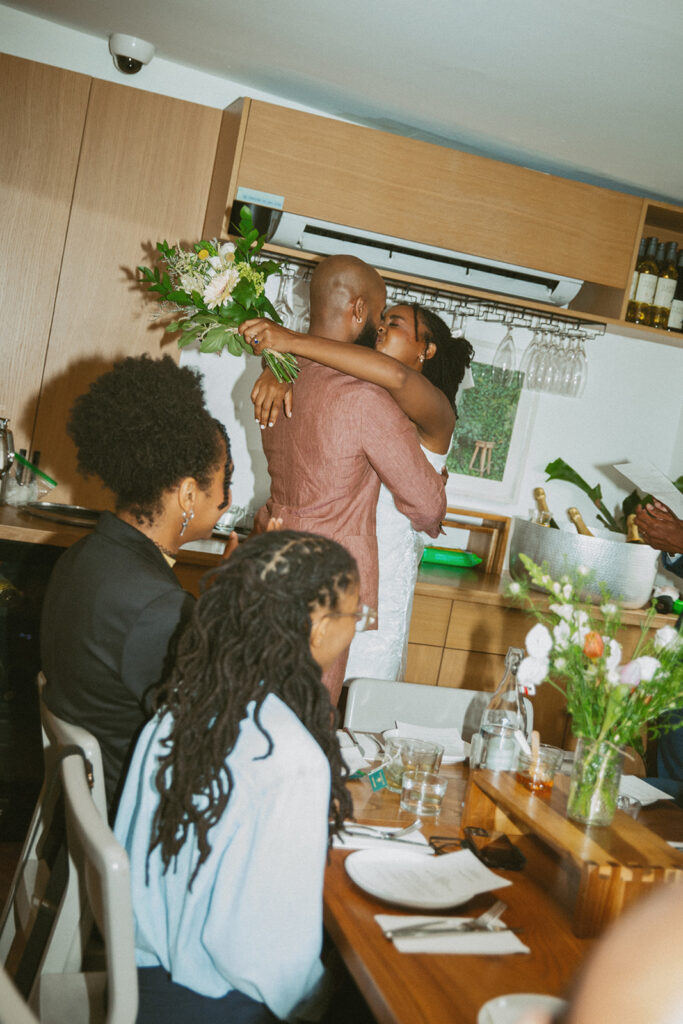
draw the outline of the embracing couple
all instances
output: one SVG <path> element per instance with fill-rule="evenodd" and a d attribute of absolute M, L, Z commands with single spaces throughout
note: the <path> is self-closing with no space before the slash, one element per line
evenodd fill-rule
<path fill-rule="evenodd" d="M 422 306 L 398 305 L 385 311 L 386 287 L 378 272 L 353 256 L 331 256 L 319 263 L 311 278 L 309 334 L 294 333 L 265 319 L 247 321 L 239 330 L 257 353 L 267 349 L 297 354 L 302 369 L 293 387 L 279 385 L 266 370 L 252 392 L 271 478 L 271 497 L 259 516 L 263 525 L 269 517 L 280 518 L 284 528 L 315 532 L 338 540 L 354 555 L 359 566 L 362 604 L 378 609 L 378 629 L 357 634 L 347 663 L 344 653 L 325 674 L 324 681 L 336 704 L 344 678 L 359 676 L 397 679 L 403 670 L 413 592 L 421 549 L 420 531 L 436 538 L 446 509 L 443 469 L 455 421 L 455 394 L 473 353 L 465 339 L 454 339 L 439 316 Z M 368 613 L 358 619 L 359 629 L 373 624 Z"/>

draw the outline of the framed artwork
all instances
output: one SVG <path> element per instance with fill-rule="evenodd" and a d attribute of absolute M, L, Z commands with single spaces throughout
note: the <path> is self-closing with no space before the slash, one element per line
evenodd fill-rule
<path fill-rule="evenodd" d="M 447 458 L 449 477 L 447 488 L 448 503 L 456 505 L 471 497 L 482 501 L 513 502 L 516 498 L 528 449 L 532 425 L 537 403 L 537 395 L 523 389 L 523 374 L 517 372 L 507 375 L 504 380 L 491 364 L 480 360 L 473 361 L 471 369 L 474 384 L 458 396 L 458 419 Z M 481 354 L 482 345 L 477 345 L 477 354 Z"/>

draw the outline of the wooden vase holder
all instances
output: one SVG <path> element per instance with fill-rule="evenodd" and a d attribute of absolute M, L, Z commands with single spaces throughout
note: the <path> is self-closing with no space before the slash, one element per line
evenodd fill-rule
<path fill-rule="evenodd" d="M 569 780 L 566 776 L 558 776 L 549 795 L 534 795 L 517 781 L 513 772 L 472 771 L 468 782 L 462 824 L 504 833 L 511 837 L 527 858 L 526 872 L 570 912 L 574 934 L 582 938 L 596 936 L 631 903 L 661 884 L 683 883 L 683 855 L 649 829 L 622 811 L 617 811 L 612 825 L 605 827 L 582 826 L 567 817 L 566 810 Z"/>

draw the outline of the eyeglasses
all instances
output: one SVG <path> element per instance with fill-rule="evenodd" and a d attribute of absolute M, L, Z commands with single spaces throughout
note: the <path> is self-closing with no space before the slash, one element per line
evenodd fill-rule
<path fill-rule="evenodd" d="M 323 617 L 344 617 L 351 616 L 356 618 L 355 629 L 356 632 L 362 632 L 371 628 L 377 624 L 377 611 L 364 603 L 356 612 L 329 612 Z"/>

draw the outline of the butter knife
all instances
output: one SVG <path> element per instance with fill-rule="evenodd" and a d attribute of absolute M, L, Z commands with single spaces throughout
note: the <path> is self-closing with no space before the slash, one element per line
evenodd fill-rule
<path fill-rule="evenodd" d="M 519 930 L 506 927 L 498 928 L 492 928 L 484 926 L 480 927 L 465 923 L 441 927 L 442 922 L 430 922 L 420 925 L 403 926 L 384 932 L 385 937 L 390 940 L 395 938 L 412 937 L 423 935 L 462 934 L 499 934 Z"/>

